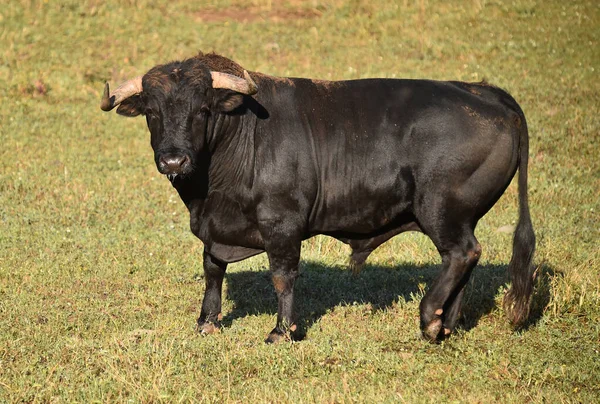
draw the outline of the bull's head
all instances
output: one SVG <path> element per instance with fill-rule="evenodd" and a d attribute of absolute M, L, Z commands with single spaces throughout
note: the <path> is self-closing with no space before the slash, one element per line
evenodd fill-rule
<path fill-rule="evenodd" d="M 114 92 L 110 92 L 108 83 L 106 83 L 101 104 L 101 110 L 109 111 L 116 107 L 118 114 L 130 117 L 145 115 L 151 136 L 151 142 L 155 155 L 155 161 L 159 172 L 173 179 L 178 175 L 191 173 L 196 165 L 198 155 L 205 145 L 209 123 L 212 115 L 232 112 L 243 103 L 243 94 L 250 95 L 257 93 L 257 86 L 248 73 L 243 69 L 243 78 L 230 74 L 211 70 L 196 57 L 185 61 L 156 66 L 146 74 L 127 81 L 119 86 Z"/>

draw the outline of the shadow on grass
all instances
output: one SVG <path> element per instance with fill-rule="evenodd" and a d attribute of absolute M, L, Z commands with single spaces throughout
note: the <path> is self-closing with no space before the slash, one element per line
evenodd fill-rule
<path fill-rule="evenodd" d="M 366 265 L 358 275 L 354 275 L 346 266 L 330 266 L 310 261 L 301 261 L 300 274 L 295 286 L 295 307 L 300 329 L 298 335 L 299 339 L 303 338 L 306 331 L 320 318 L 335 307 L 356 303 L 367 303 L 372 305 L 375 310 L 385 310 L 401 299 L 408 302 L 420 299 L 439 271 L 439 265 L 419 265 L 405 264 L 394 267 Z M 226 274 L 228 287 L 227 298 L 234 303 L 234 308 L 223 320 L 224 326 L 229 326 L 233 320 L 249 315 L 268 314 L 277 314 L 277 301 L 269 271 L 243 271 Z M 490 313 L 496 306 L 496 297 L 506 289 L 508 281 L 507 265 L 493 265 L 489 264 L 476 267 L 467 286 L 459 327 L 467 332 L 477 325 L 480 319 Z M 538 270 L 538 281 L 532 303 L 532 311 L 526 329 L 538 323 L 550 299 L 550 281 L 556 272 L 546 265 L 542 265 Z"/>

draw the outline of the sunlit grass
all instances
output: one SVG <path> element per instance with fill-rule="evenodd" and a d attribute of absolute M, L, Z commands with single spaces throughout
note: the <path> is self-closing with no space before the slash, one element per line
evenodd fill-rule
<path fill-rule="evenodd" d="M 522 402 L 596 402 L 600 393 L 600 254 L 598 249 L 600 198 L 600 81 L 600 9 L 595 1 L 417 1 L 211 1 L 200 3 L 173 1 L 12 1 L 0 6 L 0 268 L 0 401 L 121 401 L 412 402 L 427 401 Z M 475 270 L 467 292 L 463 324 L 456 336 L 438 347 L 425 343 L 418 337 L 418 303 L 436 273 L 439 257 L 429 239 L 419 234 L 403 234 L 378 249 L 357 278 L 346 269 L 348 247 L 322 236 L 305 241 L 298 285 L 298 308 L 307 337 L 299 343 L 265 346 L 262 341 L 275 322 L 276 302 L 263 255 L 230 266 L 226 280 L 223 333 L 204 338 L 193 331 L 203 291 L 201 244 L 189 231 L 186 210 L 167 181 L 156 172 L 143 119 L 126 119 L 99 111 L 99 98 L 105 80 L 116 83 L 162 62 L 193 56 L 198 50 L 218 52 L 234 59 L 248 69 L 276 75 L 339 79 L 370 77 L 407 77 L 477 81 L 484 78 L 509 90 L 524 108 L 530 129 L 530 204 L 538 241 L 536 263 L 540 280 L 533 306 L 535 321 L 526 332 L 513 333 L 500 309 L 512 235 L 497 230 L 517 220 L 516 183 L 480 223 L 476 234 L 484 249 L 481 265 Z"/>

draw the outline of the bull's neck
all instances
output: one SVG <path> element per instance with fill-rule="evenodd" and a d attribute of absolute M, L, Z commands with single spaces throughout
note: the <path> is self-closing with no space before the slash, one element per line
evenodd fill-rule
<path fill-rule="evenodd" d="M 256 117 L 251 111 L 247 110 L 243 112 L 230 114 L 217 114 L 210 118 L 207 128 L 207 146 L 210 157 L 210 164 L 208 168 L 208 176 L 209 192 L 216 190 L 231 191 L 240 191 L 250 189 L 252 185 L 254 169 L 254 132 L 256 125 Z"/>

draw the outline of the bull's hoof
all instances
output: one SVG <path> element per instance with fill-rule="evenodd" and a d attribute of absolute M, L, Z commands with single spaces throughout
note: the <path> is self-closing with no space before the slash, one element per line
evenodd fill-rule
<path fill-rule="evenodd" d="M 202 335 L 206 335 L 218 333 L 221 331 L 221 325 L 217 322 L 198 322 L 198 332 Z"/>
<path fill-rule="evenodd" d="M 439 318 L 434 318 L 422 331 L 423 338 L 432 343 L 437 343 L 441 341 L 442 337 L 441 333 L 442 329 L 442 320 Z"/>
<path fill-rule="evenodd" d="M 443 310 L 438 308 L 435 312 L 432 320 L 425 324 L 422 328 L 422 332 L 423 338 L 432 343 L 438 343 L 446 336 L 450 334 L 450 330 L 444 327 L 442 318 Z"/>
<path fill-rule="evenodd" d="M 274 344 L 284 342 L 289 342 L 295 340 L 295 336 L 294 333 L 297 329 L 296 325 L 292 325 L 287 331 L 283 331 L 277 327 L 273 329 L 265 340 L 265 343 L 270 344 Z"/>
<path fill-rule="evenodd" d="M 271 332 L 267 338 L 265 339 L 265 343 L 270 344 L 275 344 L 283 342 L 290 341 L 291 339 L 289 335 L 289 333 L 281 334 L 275 332 Z"/>
<path fill-rule="evenodd" d="M 440 330 L 439 320 L 436 319 L 431 322 L 426 329 L 422 331 L 423 338 L 432 343 L 439 343 L 444 340 L 450 337 L 452 330 L 446 327 L 441 327 Z"/>

